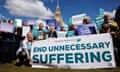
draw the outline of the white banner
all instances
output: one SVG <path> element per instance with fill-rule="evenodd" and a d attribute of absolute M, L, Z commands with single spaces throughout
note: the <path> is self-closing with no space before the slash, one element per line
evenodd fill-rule
<path fill-rule="evenodd" d="M 22 19 L 15 19 L 16 28 L 17 27 L 22 27 Z"/>
<path fill-rule="evenodd" d="M 78 69 L 86 69 L 103 68 L 112 68 L 116 66 L 115 63 L 114 57 L 113 48 L 112 38 L 111 38 L 110 34 L 99 34 L 95 35 L 90 35 L 75 37 L 64 38 L 58 39 L 51 39 L 40 41 L 38 41 L 34 42 L 32 47 L 31 54 L 31 59 L 33 60 L 33 64 L 32 67 L 39 68 L 61 68 Z"/>
<path fill-rule="evenodd" d="M 13 33 L 14 31 L 14 26 L 7 23 L 2 23 L 0 26 L 0 31 L 4 32 Z"/>
<path fill-rule="evenodd" d="M 82 14 L 72 16 L 72 24 L 74 24 L 78 25 L 83 24 L 83 20 L 86 16 L 86 14 L 84 13 Z"/>
<path fill-rule="evenodd" d="M 28 33 L 29 31 L 30 33 L 30 27 L 28 26 L 23 26 L 22 29 L 23 33 L 22 31 L 22 36 L 25 36 L 26 37 Z"/>

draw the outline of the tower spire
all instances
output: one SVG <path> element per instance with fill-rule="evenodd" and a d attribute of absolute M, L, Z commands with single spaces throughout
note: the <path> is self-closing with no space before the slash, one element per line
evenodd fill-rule
<path fill-rule="evenodd" d="M 57 0 L 57 8 L 59 8 L 59 0 Z"/>
<path fill-rule="evenodd" d="M 57 4 L 56 11 L 54 16 L 55 20 L 56 18 L 57 24 L 62 24 L 63 20 L 62 22 L 62 16 L 60 10 L 59 4 L 59 0 L 57 0 Z"/>
<path fill-rule="evenodd" d="M 57 5 L 56 10 L 56 14 L 61 14 L 59 4 L 59 0 L 57 0 Z"/>

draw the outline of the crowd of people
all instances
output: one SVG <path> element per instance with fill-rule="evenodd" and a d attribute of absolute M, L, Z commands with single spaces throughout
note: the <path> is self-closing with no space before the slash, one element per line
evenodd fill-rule
<path fill-rule="evenodd" d="M 30 55 L 32 43 L 33 42 L 36 40 L 44 40 L 48 38 L 57 38 L 57 32 L 55 30 L 55 26 L 51 25 L 50 27 L 49 25 L 49 29 L 45 29 L 45 27 L 43 23 L 40 23 L 38 27 L 40 27 L 37 30 L 37 37 L 34 33 L 33 26 L 28 25 L 28 22 L 26 21 L 23 22 L 23 26 L 21 27 L 15 27 L 14 24 L 14 19 L 11 19 L 5 24 L 10 25 L 11 30 L 13 30 L 13 32 L 10 32 L 2 31 L 0 28 L 0 64 L 11 63 L 15 60 L 17 61 L 16 65 L 19 66 L 23 65 L 24 64 L 28 66 L 31 66 L 31 62 L 32 62 L 30 58 Z M 24 34 L 23 36 L 24 29 L 22 28 L 26 28 L 25 27 L 29 29 L 29 30 L 26 35 Z M 1 21 L 0 26 L 1 29 L 2 24 L 1 26 L 2 22 Z M 61 30 L 63 30 L 62 28 Z"/>
<path fill-rule="evenodd" d="M 15 65 L 19 66 L 24 65 L 31 66 L 32 62 L 31 57 L 30 59 L 31 53 L 30 55 L 32 43 L 37 40 L 44 40 L 48 38 L 58 38 L 57 32 L 55 26 L 53 25 L 51 25 L 47 28 L 45 27 L 43 23 L 39 23 L 38 29 L 36 31 L 38 32 L 33 31 L 34 27 L 35 26 L 29 26 L 27 22 L 25 21 L 24 20 L 23 25 L 24 26 L 15 28 L 14 25 L 14 19 L 9 19 L 7 23 L 11 26 L 12 29 L 13 27 L 13 33 L 9 32 L 0 31 L 0 64 L 11 63 L 15 60 L 16 60 L 16 64 Z M 119 25 L 120 23 L 117 22 L 110 17 L 110 15 L 106 15 L 108 14 L 104 15 L 104 22 L 103 22 L 101 30 L 100 29 L 99 33 L 110 33 L 113 39 L 114 49 L 115 53 L 115 57 L 117 64 L 117 66 L 120 66 L 120 25 Z M 68 31 L 73 31 L 75 36 L 76 36 L 80 35 L 78 34 L 77 25 L 73 24 L 69 26 Z M 85 17 L 83 21 L 83 24 L 86 25 L 91 23 L 90 17 Z M 24 27 L 29 27 L 29 32 L 27 32 L 27 34 L 23 36 L 24 35 L 22 35 L 24 31 L 21 30 L 23 30 L 22 28 Z M 60 31 L 67 31 L 64 26 L 61 26 Z M 69 37 L 68 33 L 67 35 L 66 33 L 66 37 Z M 3 23 L 1 22 L 0 22 L 1 25 Z M 94 34 L 98 34 L 96 33 L 98 32 L 94 33 Z"/>

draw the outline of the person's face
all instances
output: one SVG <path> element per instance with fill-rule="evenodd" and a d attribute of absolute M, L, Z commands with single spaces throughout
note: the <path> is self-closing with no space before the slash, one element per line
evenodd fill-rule
<path fill-rule="evenodd" d="M 43 29 L 44 26 L 41 22 L 39 25 L 39 29 Z"/>
<path fill-rule="evenodd" d="M 65 31 L 65 27 L 61 27 L 61 30 L 64 31 Z"/>
<path fill-rule="evenodd" d="M 28 26 L 28 24 L 29 23 L 25 22 L 24 21 L 23 26 Z"/>
<path fill-rule="evenodd" d="M 105 15 L 106 19 L 106 20 L 110 20 L 112 18 L 108 15 Z"/>
<path fill-rule="evenodd" d="M 90 19 L 86 19 L 86 23 L 89 24 L 90 23 Z"/>
<path fill-rule="evenodd" d="M 50 26 L 50 31 L 54 31 L 55 29 L 55 27 L 54 26 Z"/>
<path fill-rule="evenodd" d="M 90 23 L 90 19 L 89 18 L 85 18 L 84 21 L 85 24 L 89 24 Z"/>
<path fill-rule="evenodd" d="M 107 20 L 110 20 L 111 19 L 109 15 L 107 16 Z"/>
<path fill-rule="evenodd" d="M 10 20 L 10 23 L 8 24 L 14 24 L 14 20 Z"/>
<path fill-rule="evenodd" d="M 30 40 L 28 41 L 33 40 L 33 36 L 31 32 L 29 32 L 27 36 L 27 40 Z"/>
<path fill-rule="evenodd" d="M 75 26 L 74 24 L 72 27 L 73 30 L 76 30 L 77 28 L 76 24 Z"/>
<path fill-rule="evenodd" d="M 62 27 L 63 30 L 66 28 Z"/>

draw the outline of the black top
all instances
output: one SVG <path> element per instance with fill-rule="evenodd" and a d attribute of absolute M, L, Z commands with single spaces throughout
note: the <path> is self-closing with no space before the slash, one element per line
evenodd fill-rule
<path fill-rule="evenodd" d="M 49 39 L 50 37 L 55 38 L 57 38 L 57 32 L 56 31 L 52 32 L 50 31 L 48 34 Z"/>

